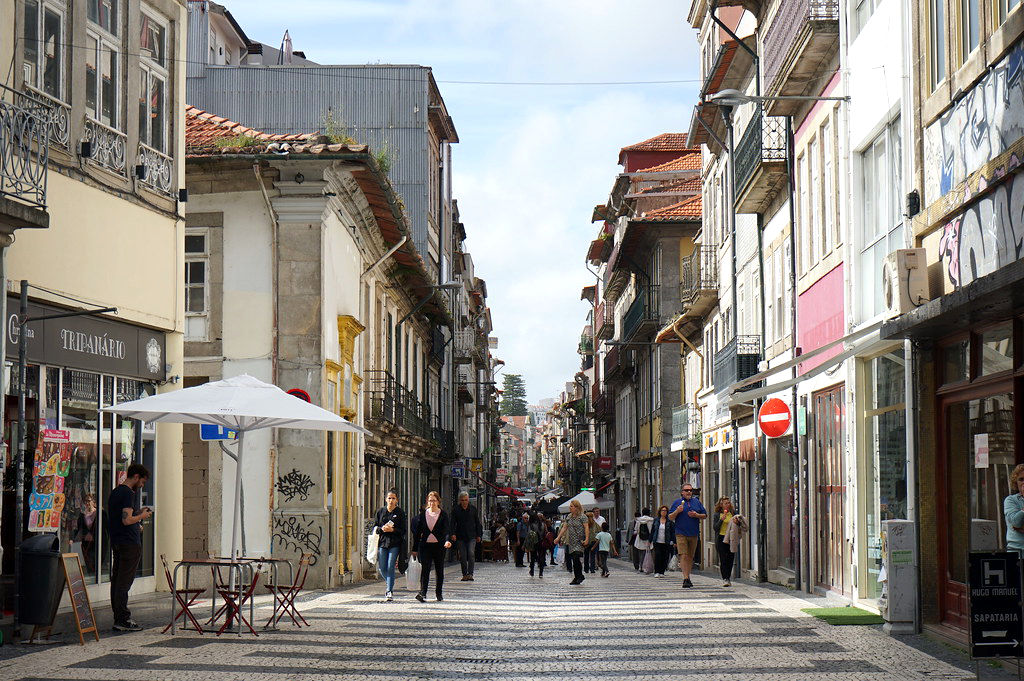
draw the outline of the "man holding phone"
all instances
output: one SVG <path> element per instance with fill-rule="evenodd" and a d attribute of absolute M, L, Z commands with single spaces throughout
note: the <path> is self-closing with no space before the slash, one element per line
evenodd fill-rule
<path fill-rule="evenodd" d="M 690 579 L 694 555 L 698 544 L 700 520 L 707 518 L 707 512 L 700 500 L 693 497 L 693 488 L 691 484 L 683 483 L 681 490 L 681 498 L 674 501 L 670 509 L 669 518 L 675 522 L 675 532 L 680 568 L 684 578 L 683 583 L 683 588 L 689 588 L 693 586 Z"/>
<path fill-rule="evenodd" d="M 142 551 L 142 540 L 141 523 L 152 516 L 152 512 L 148 507 L 139 509 L 138 492 L 150 478 L 150 472 L 145 466 L 136 463 L 128 467 L 125 480 L 110 493 L 107 506 L 109 515 L 108 535 L 110 539 L 112 551 L 110 583 L 112 608 L 114 616 L 114 631 L 141 631 L 142 627 L 133 620 L 128 605 L 128 595 L 138 569 Z"/>

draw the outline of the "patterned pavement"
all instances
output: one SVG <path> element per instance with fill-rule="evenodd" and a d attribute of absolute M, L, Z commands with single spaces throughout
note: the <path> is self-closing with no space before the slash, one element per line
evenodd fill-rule
<path fill-rule="evenodd" d="M 458 566 L 449 567 L 445 602 L 417 603 L 400 579 L 395 602 L 384 603 L 379 582 L 342 591 L 309 593 L 301 607 L 312 627 L 300 630 L 292 626 L 253 637 L 199 635 L 194 632 L 162 635 L 162 624 L 132 635 L 104 632 L 99 644 L 52 646 L 0 661 L 0 679 L 22 680 L 139 681 L 273 681 L 317 679 L 632 679 L 678 679 L 681 675 L 708 680 L 827 679 L 941 679 L 949 681 L 975 679 L 974 669 L 962 655 L 919 637 L 895 640 L 876 627 L 832 627 L 799 611 L 811 603 L 785 592 L 737 582 L 728 590 L 716 579 L 695 575 L 693 589 L 682 589 L 678 573 L 661 580 L 635 573 L 627 563 L 612 560 L 612 577 L 589 576 L 582 586 L 570 586 L 566 571 L 549 567 L 543 579 L 529 577 L 526 570 L 507 565 L 480 564 L 475 582 L 460 582 Z M 983 665 L 983 679 L 1009 679 L 1017 677 Z M 269 615 L 269 605 L 262 606 L 263 620 Z M 167 613 L 165 599 L 158 612 Z"/>

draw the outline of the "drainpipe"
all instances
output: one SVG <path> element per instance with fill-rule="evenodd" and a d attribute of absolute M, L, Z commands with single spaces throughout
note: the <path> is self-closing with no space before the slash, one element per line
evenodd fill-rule
<path fill-rule="evenodd" d="M 790 233 L 789 283 L 791 288 L 791 308 L 790 313 L 792 354 L 794 358 L 798 356 L 797 312 L 796 239 L 795 208 L 795 173 L 793 151 L 794 140 L 791 115 L 786 115 L 786 127 L 788 198 Z M 794 412 L 793 436 L 793 451 L 791 455 L 796 457 L 796 467 L 794 475 L 797 508 L 801 508 L 801 490 L 800 479 L 805 463 L 803 450 L 800 446 L 798 410 L 797 384 L 794 383 L 791 390 L 791 401 Z M 805 577 L 802 569 L 803 561 L 803 554 L 806 549 L 801 541 L 803 533 L 802 529 L 797 528 L 796 536 L 795 577 L 795 588 L 801 591 Z M 809 521 L 802 513 L 798 513 L 799 523 L 805 523 Z M 792 378 L 796 379 L 798 375 L 797 365 L 792 366 Z"/>
<path fill-rule="evenodd" d="M 761 445 L 755 462 L 756 478 L 756 500 L 758 516 L 757 531 L 758 554 L 757 559 L 758 582 L 767 582 L 767 526 L 766 509 L 767 437 L 760 437 Z M 762 214 L 757 214 L 757 238 L 760 304 L 760 323 L 762 351 L 763 353 L 766 339 L 765 288 Z M 756 437 L 756 428 L 757 416 L 764 399 L 755 400 L 754 416 Z M 738 441 L 735 445 L 738 449 Z"/>

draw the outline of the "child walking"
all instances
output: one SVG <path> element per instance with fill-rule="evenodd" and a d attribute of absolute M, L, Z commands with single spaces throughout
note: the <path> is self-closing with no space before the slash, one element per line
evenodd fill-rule
<path fill-rule="evenodd" d="M 608 531 L 608 523 L 604 522 L 601 526 L 601 532 L 597 533 L 596 538 L 598 545 L 598 567 L 600 568 L 602 577 L 609 577 L 608 564 L 608 558 L 610 551 L 614 557 L 618 557 L 618 552 L 612 544 L 612 536 Z"/>

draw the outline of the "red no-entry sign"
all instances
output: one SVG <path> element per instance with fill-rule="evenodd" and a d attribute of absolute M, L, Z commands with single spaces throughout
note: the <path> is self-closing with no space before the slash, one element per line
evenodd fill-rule
<path fill-rule="evenodd" d="M 783 401 L 777 398 L 768 399 L 762 406 L 758 416 L 758 423 L 761 430 L 766 436 L 774 438 L 782 436 L 789 429 L 791 422 L 791 414 L 788 405 Z"/>

